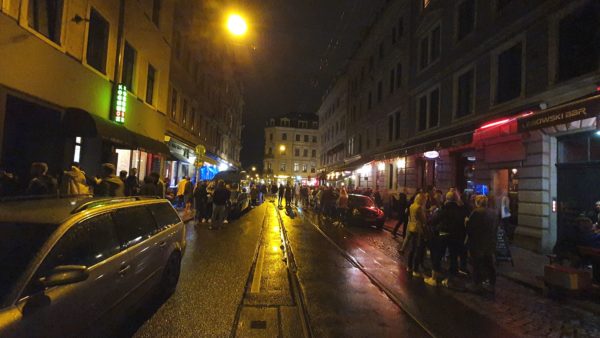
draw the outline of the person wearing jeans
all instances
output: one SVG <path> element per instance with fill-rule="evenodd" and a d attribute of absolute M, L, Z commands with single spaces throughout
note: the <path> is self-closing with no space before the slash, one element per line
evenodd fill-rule
<path fill-rule="evenodd" d="M 230 192 L 225 186 L 225 184 L 221 179 L 218 183 L 213 195 L 212 225 L 208 228 L 211 230 L 218 229 L 221 227 L 226 216 L 226 212 L 227 204 L 230 198 Z"/>
<path fill-rule="evenodd" d="M 424 247 L 423 249 L 424 242 L 422 237 L 426 220 L 425 207 L 425 196 L 423 193 L 419 193 L 416 197 L 414 202 L 409 209 L 409 219 L 407 227 L 408 232 L 405 243 L 409 251 L 407 257 L 407 272 L 411 273 L 413 277 L 422 277 L 422 275 L 419 271 L 423 257 Z"/>

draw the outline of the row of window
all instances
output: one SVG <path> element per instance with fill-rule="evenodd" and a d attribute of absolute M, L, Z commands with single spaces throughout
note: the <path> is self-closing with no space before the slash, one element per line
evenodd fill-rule
<path fill-rule="evenodd" d="M 308 143 L 309 141 L 309 135 L 304 135 L 296 134 L 295 137 L 295 141 L 298 142 L 304 142 Z M 280 139 L 284 141 L 285 141 L 289 138 L 288 137 L 287 133 L 281 133 Z M 312 144 L 317 142 L 317 138 L 316 136 L 312 136 L 311 140 Z M 274 138 L 273 133 L 269 133 L 269 141 L 273 141 Z"/>
<path fill-rule="evenodd" d="M 299 148 L 295 148 L 294 151 L 294 156 L 299 157 L 301 156 L 301 149 Z M 309 151 L 309 149 L 302 149 L 302 157 L 308 157 Z M 273 155 L 273 151 L 272 147 L 269 147 L 267 151 L 267 155 Z M 311 152 L 311 157 L 314 158 L 316 157 L 316 149 L 312 149 Z M 282 155 L 286 155 L 286 151 L 284 150 L 280 150 L 280 154 Z"/>
<path fill-rule="evenodd" d="M 346 118 L 347 117 L 343 116 L 338 120 L 333 123 L 333 121 L 326 130 L 324 134 L 321 135 L 321 142 L 324 144 L 334 139 L 339 133 L 343 132 L 346 128 Z"/>
<path fill-rule="evenodd" d="M 293 172 L 299 172 L 308 173 L 309 171 L 309 164 L 303 163 L 294 162 L 293 165 Z M 282 172 L 286 172 L 287 168 L 287 162 L 280 162 L 279 165 L 279 171 Z M 310 173 L 316 173 L 316 166 L 313 162 L 310 165 Z M 267 162 L 266 165 L 267 170 L 272 171 L 273 169 L 273 165 L 271 162 Z"/>
<path fill-rule="evenodd" d="M 303 129 L 308 129 L 310 124 L 310 128 L 314 129 L 318 128 L 318 122 L 316 121 L 312 121 L 309 125 L 309 121 L 302 120 L 298 120 L 294 121 L 296 123 L 292 123 L 292 122 L 293 121 L 288 118 L 280 118 L 276 124 L 276 120 L 273 118 L 272 117 L 269 121 L 268 126 L 274 126 L 289 127 Z"/>

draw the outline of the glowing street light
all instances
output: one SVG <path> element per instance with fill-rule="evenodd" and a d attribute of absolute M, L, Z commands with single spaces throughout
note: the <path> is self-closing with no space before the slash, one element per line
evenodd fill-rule
<path fill-rule="evenodd" d="M 227 20 L 227 27 L 231 34 L 235 36 L 242 36 L 246 34 L 248 27 L 246 22 L 244 18 L 238 14 L 230 14 Z"/>
<path fill-rule="evenodd" d="M 286 149 L 286 146 L 282 144 L 283 145 L 280 145 L 279 149 L 281 153 L 284 153 Z"/>
<path fill-rule="evenodd" d="M 256 167 L 254 166 L 251 168 L 254 173 L 256 171 Z"/>

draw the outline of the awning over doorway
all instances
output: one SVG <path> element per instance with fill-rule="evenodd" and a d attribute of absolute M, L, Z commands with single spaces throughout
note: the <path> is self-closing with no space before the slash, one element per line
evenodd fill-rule
<path fill-rule="evenodd" d="M 151 153 L 167 155 L 169 152 L 168 146 L 162 142 L 153 139 L 143 135 L 130 131 L 122 125 L 113 122 L 79 108 L 67 108 L 62 120 L 62 131 L 64 135 L 72 137 L 99 137 L 128 148 L 135 149 L 139 148 Z"/>
<path fill-rule="evenodd" d="M 595 123 L 596 116 L 600 113 L 600 95 L 596 95 L 590 97 L 584 98 L 568 103 L 547 109 L 526 117 L 522 118 L 518 120 L 518 130 L 521 132 L 558 126 L 568 124 L 577 121 L 583 121 L 589 119 L 593 119 Z"/>

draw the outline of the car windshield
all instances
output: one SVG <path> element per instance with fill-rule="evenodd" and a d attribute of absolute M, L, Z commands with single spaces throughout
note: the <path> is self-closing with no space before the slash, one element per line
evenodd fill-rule
<path fill-rule="evenodd" d="M 374 205 L 374 203 L 369 197 L 365 196 L 356 196 L 355 201 L 356 205 L 362 207 L 373 207 Z"/>
<path fill-rule="evenodd" d="M 57 228 L 57 224 L 40 224 L 28 223 L 0 222 L 0 304 L 4 304 L 7 297 L 13 289 L 16 283 L 32 259 L 37 253 L 52 233 Z"/>

